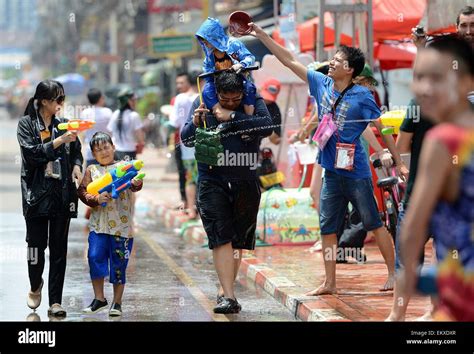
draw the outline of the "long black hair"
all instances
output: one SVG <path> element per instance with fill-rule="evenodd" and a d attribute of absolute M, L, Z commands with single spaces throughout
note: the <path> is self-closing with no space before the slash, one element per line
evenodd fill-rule
<path fill-rule="evenodd" d="M 119 114 L 117 120 L 117 126 L 119 134 L 119 139 L 122 140 L 123 124 L 123 116 L 124 112 L 128 110 L 132 110 L 131 105 L 130 107 L 129 101 L 135 94 L 133 90 L 129 88 L 125 88 L 118 94 L 119 104 Z"/>
<path fill-rule="evenodd" d="M 28 115 L 32 117 L 36 116 L 36 110 L 42 108 L 41 100 L 44 99 L 51 100 L 55 99 L 64 94 L 64 88 L 62 84 L 58 81 L 54 80 L 43 80 L 37 85 L 34 96 L 30 98 L 27 105 L 25 110 L 24 115 Z M 35 100 L 36 102 L 36 108 L 35 105 Z"/>
<path fill-rule="evenodd" d="M 121 106 L 119 110 L 119 114 L 117 120 L 117 126 L 119 134 L 119 138 L 122 139 L 123 123 L 123 116 L 124 112 L 128 110 L 132 110 L 131 105 L 130 107 L 129 103 L 124 104 L 126 105 Z"/>

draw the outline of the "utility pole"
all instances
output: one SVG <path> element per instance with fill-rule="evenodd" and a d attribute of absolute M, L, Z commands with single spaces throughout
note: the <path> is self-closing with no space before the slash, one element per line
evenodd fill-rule
<path fill-rule="evenodd" d="M 355 35 L 357 28 L 359 31 L 359 45 L 366 55 L 366 59 L 373 68 L 373 35 L 372 0 L 367 0 L 366 4 L 361 2 L 352 4 L 327 4 L 325 0 L 319 0 L 319 17 L 317 43 L 317 60 L 322 61 L 327 59 L 327 54 L 324 50 L 324 16 L 327 11 L 334 15 L 334 21 L 336 38 L 335 42 L 336 48 L 339 44 L 339 36 L 340 32 L 339 28 L 341 23 L 338 19 L 338 15 L 342 13 L 348 13 L 352 14 L 353 41 L 353 45 L 355 45 Z M 362 16 L 365 12 L 367 15 L 367 25 L 366 27 Z M 357 17 L 360 21 L 356 21 Z"/>
<path fill-rule="evenodd" d="M 133 0 L 128 0 L 125 4 L 126 21 L 127 21 L 126 25 L 127 31 L 126 37 L 127 51 L 126 49 L 128 65 L 126 72 L 127 81 L 129 84 L 133 84 L 134 55 L 135 31 L 135 17 L 138 11 L 135 7 Z"/>
<path fill-rule="evenodd" d="M 110 54 L 114 56 L 118 54 L 118 40 L 117 35 L 118 37 L 117 28 L 117 12 L 113 9 L 110 14 L 109 21 L 109 27 L 110 49 Z M 119 77 L 118 68 L 118 62 L 114 61 L 110 64 L 110 84 L 114 85 L 118 83 L 118 75 Z"/>

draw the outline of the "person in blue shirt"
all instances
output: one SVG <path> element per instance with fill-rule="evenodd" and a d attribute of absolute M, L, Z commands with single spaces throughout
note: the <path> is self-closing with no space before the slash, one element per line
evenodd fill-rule
<path fill-rule="evenodd" d="M 344 46 L 340 47 L 330 62 L 328 76 L 312 70 L 297 61 L 289 51 L 277 43 L 256 24 L 250 23 L 252 30 L 251 35 L 259 39 L 282 63 L 309 85 L 311 95 L 316 98 L 320 122 L 324 115 L 332 112 L 336 101 L 342 92 L 346 91 L 336 108 L 333 117 L 337 127 L 319 156 L 319 162 L 326 171 L 321 192 L 320 209 L 320 227 L 322 238 L 326 279 L 320 286 L 305 295 L 333 294 L 337 292 L 336 287 L 337 230 L 344 219 L 344 214 L 349 201 L 360 214 L 365 230 L 374 232 L 379 247 L 388 269 L 388 279 L 381 290 L 392 290 L 394 282 L 394 252 L 392 239 L 382 223 L 373 194 L 373 188 L 368 160 L 360 141 L 360 136 L 370 122 L 380 131 L 383 127 L 377 119 L 381 113 L 368 89 L 359 85 L 353 85 L 352 80 L 361 73 L 365 64 L 364 54 L 358 49 Z M 392 155 L 400 175 L 407 176 L 408 171 L 402 162 L 392 137 L 382 135 Z"/>
<path fill-rule="evenodd" d="M 215 266 L 221 286 L 218 292 L 216 306 L 213 312 L 223 314 L 240 312 L 241 308 L 234 295 L 234 283 L 239 270 L 243 249 L 253 250 L 255 246 L 255 237 L 256 223 L 261 194 L 256 172 L 258 161 L 260 139 L 271 135 L 274 128 L 272 119 L 262 97 L 257 95 L 255 102 L 255 112 L 252 116 L 244 112 L 243 91 L 243 76 L 234 72 L 224 72 L 216 75 L 215 83 L 221 108 L 215 109 L 212 113 L 201 104 L 198 96 L 191 108 L 186 122 L 181 131 L 181 139 L 184 145 L 190 147 L 194 146 L 197 126 L 202 126 L 205 120 L 207 128 L 214 128 L 220 125 L 225 125 L 220 141 L 224 151 L 218 154 L 217 165 L 213 166 L 198 161 L 197 207 L 207 235 L 209 248 L 212 249 Z"/>

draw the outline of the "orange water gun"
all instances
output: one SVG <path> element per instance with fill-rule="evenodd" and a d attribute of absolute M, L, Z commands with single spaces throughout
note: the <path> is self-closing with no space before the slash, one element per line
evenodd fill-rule
<path fill-rule="evenodd" d="M 58 124 L 58 128 L 59 130 L 78 131 L 83 131 L 87 130 L 91 128 L 95 125 L 95 121 L 82 120 L 78 119 L 72 119 L 67 122 Z"/>

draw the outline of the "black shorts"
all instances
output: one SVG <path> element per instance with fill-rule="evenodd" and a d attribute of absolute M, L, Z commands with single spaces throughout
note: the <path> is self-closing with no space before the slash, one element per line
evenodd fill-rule
<path fill-rule="evenodd" d="M 257 218 L 261 194 L 260 189 L 256 180 L 250 181 L 222 182 L 210 180 L 201 180 L 198 182 L 197 201 L 197 205 L 209 242 L 209 249 L 232 242 L 233 249 L 241 249 L 254 250 L 256 238 L 255 234 Z"/>

